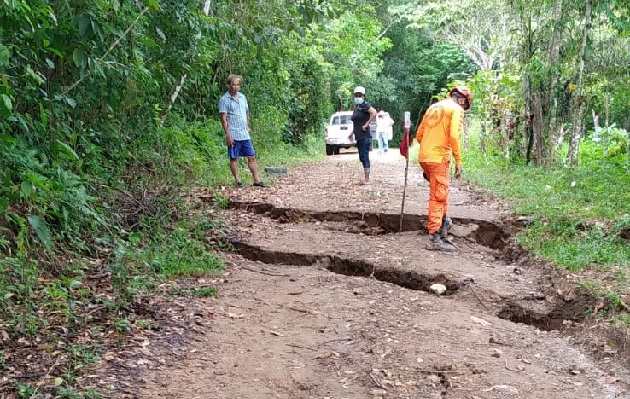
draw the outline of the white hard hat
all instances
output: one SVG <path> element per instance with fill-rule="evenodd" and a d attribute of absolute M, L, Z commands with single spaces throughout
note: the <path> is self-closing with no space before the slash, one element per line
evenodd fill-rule
<path fill-rule="evenodd" d="M 361 86 L 356 86 L 353 93 L 360 93 L 364 95 L 365 95 L 366 91 L 365 87 Z"/>

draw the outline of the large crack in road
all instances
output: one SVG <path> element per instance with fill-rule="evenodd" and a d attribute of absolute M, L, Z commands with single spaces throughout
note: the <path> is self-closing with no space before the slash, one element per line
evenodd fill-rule
<path fill-rule="evenodd" d="M 244 241 L 234 240 L 232 244 L 244 258 L 271 264 L 280 264 L 306 266 L 310 265 L 325 266 L 328 270 L 345 275 L 369 277 L 409 289 L 429 292 L 432 284 L 443 284 L 446 288 L 445 295 L 454 295 L 462 286 L 474 289 L 475 279 L 469 274 L 461 274 L 454 270 L 452 275 L 434 270 L 401 268 L 382 266 L 382 259 L 372 261 L 339 255 L 330 255 L 313 250 L 302 253 L 291 251 L 292 245 L 277 250 L 274 243 L 269 246 L 257 246 Z M 399 225 L 400 215 L 347 212 L 310 212 L 297 209 L 278 208 L 268 203 L 255 203 L 233 202 L 232 207 L 270 218 L 283 226 L 284 232 L 298 232 L 305 234 L 305 223 L 318 224 L 311 242 L 320 247 L 322 242 L 337 242 L 340 231 L 369 236 L 391 235 L 395 238 L 395 231 Z M 530 324 L 544 330 L 561 330 L 567 321 L 580 322 L 594 306 L 595 298 L 585 292 L 569 300 L 559 296 L 549 285 L 539 283 L 530 285 L 527 290 L 517 290 L 510 296 L 501 295 L 494 292 L 492 286 L 481 288 L 492 297 L 500 298 L 498 303 L 494 305 L 498 317 L 521 323 Z M 479 246 L 499 250 L 492 253 L 499 259 L 514 259 L 514 252 L 518 251 L 521 257 L 528 257 L 523 251 L 509 244 L 509 233 L 503 230 L 500 224 L 483 220 L 455 219 L 456 226 L 454 242 L 474 243 Z M 406 215 L 407 225 L 401 230 L 417 232 L 425 230 L 426 217 L 422 218 L 417 215 Z M 273 240 L 281 243 L 293 241 L 291 237 L 276 236 Z M 403 251 L 408 240 L 402 239 L 395 244 Z M 514 272 L 521 275 L 523 268 L 513 268 Z M 305 246 L 301 244 L 300 249 L 304 252 Z M 539 281 L 542 276 L 533 276 Z M 538 291 L 531 291 L 531 287 L 535 287 Z M 411 241 L 422 242 L 419 238 Z"/>
<path fill-rule="evenodd" d="M 451 214 L 456 223 L 452 237 L 459 250 L 451 254 L 427 251 L 423 212 L 426 189 L 417 173 L 412 173 L 407 193 L 412 200 L 404 215 L 402 232 L 397 201 L 401 192 L 400 161 L 392 157 L 375 159 L 372 187 L 355 186 L 354 179 L 360 170 L 351 154 L 296 168 L 272 190 L 247 189 L 230 192 L 231 208 L 225 214 L 234 226 L 231 242 L 236 254 L 226 256 L 230 264 L 217 300 L 207 305 L 214 318 L 206 334 L 194 344 L 188 357 L 146 377 L 141 398 L 406 398 L 491 398 L 627 398 L 629 376 L 613 351 L 597 359 L 563 328 L 579 326 L 595 299 L 563 282 L 560 274 L 551 271 L 512 243 L 509 232 L 513 228 L 493 205 L 463 187 L 453 189 Z M 431 285 L 440 283 L 447 288 L 443 295 L 432 294 Z M 317 175 L 317 185 L 308 180 Z"/>

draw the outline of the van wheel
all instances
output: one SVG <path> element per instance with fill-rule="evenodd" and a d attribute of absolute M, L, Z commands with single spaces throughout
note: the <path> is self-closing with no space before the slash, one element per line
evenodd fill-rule
<path fill-rule="evenodd" d="M 333 155 L 333 154 L 335 150 L 335 146 L 328 144 L 326 144 L 326 155 L 330 156 Z"/>
<path fill-rule="evenodd" d="M 334 149 L 334 155 L 339 155 L 340 151 L 341 148 L 339 146 L 335 146 Z"/>

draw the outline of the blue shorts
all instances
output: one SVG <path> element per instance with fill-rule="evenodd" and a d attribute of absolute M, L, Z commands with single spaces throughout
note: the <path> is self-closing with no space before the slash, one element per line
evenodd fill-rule
<path fill-rule="evenodd" d="M 251 140 L 234 140 L 234 144 L 232 147 L 228 147 L 228 155 L 230 159 L 236 159 L 240 157 L 248 157 L 255 156 L 254 148 Z"/>

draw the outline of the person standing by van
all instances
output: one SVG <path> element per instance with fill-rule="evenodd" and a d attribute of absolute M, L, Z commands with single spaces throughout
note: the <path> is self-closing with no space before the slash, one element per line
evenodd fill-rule
<path fill-rule="evenodd" d="M 353 130 L 348 139 L 355 138 L 360 160 L 363 166 L 364 172 L 364 177 L 363 184 L 369 184 L 370 180 L 370 163 L 369 154 L 372 138 L 370 131 L 370 125 L 376 116 L 376 111 L 366 100 L 366 89 L 362 86 L 358 86 L 354 89 L 353 100 L 355 105 L 351 119 L 353 123 Z"/>
<path fill-rule="evenodd" d="M 376 122 L 377 128 L 376 132 L 376 137 L 378 142 L 379 152 L 388 152 L 388 141 L 393 129 L 392 129 L 394 122 L 389 113 L 381 109 L 377 113 Z"/>

